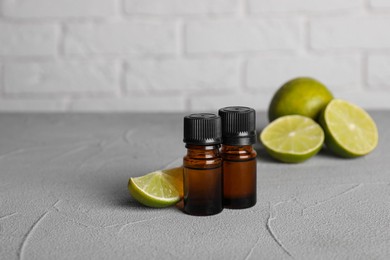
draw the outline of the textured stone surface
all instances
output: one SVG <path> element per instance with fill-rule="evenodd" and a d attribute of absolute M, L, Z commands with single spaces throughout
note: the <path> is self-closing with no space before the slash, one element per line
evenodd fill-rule
<path fill-rule="evenodd" d="M 125 111 L 148 112 L 152 112 L 156 110 L 155 104 L 157 104 L 160 112 L 171 112 L 173 107 L 177 111 L 186 111 L 186 105 L 184 99 L 180 97 L 173 97 L 169 96 L 155 97 L 146 96 L 142 97 L 132 97 L 118 98 L 115 99 L 111 98 L 84 98 L 69 102 L 68 110 L 73 111 L 97 111 L 107 113 L 107 111 Z"/>
<path fill-rule="evenodd" d="M 207 258 L 220 259 L 387 259 L 390 255 L 390 219 L 390 139 L 387 134 L 389 126 L 389 111 L 383 112 L 370 112 L 378 125 L 380 136 L 379 146 L 373 153 L 365 157 L 351 160 L 337 158 L 324 151 L 317 156 L 302 164 L 281 164 L 270 159 L 260 145 L 256 146 L 258 153 L 258 202 L 256 206 L 245 210 L 225 210 L 218 215 L 207 217 L 195 217 L 184 214 L 178 208 L 154 209 L 141 206 L 127 194 L 127 181 L 129 177 L 141 175 L 156 169 L 178 165 L 185 151 L 182 139 L 182 114 L 68 114 L 0 114 L 0 250 L 2 259 L 80 259 L 91 258 L 114 259 L 203 259 Z M 259 113 L 258 130 L 266 125 L 264 113 Z"/>
<path fill-rule="evenodd" d="M 4 112 L 25 112 L 27 107 L 29 107 L 29 112 L 35 112 L 33 111 L 42 112 L 51 112 L 66 111 L 67 109 L 66 103 L 67 103 L 66 99 L 28 99 L 30 98 L 25 99 L 17 98 L 19 99 L 11 98 L 2 100 L 1 99 L 0 106 L 0 110 Z"/>

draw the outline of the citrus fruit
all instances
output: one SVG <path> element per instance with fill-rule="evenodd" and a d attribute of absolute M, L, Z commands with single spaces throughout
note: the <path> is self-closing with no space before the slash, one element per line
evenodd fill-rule
<path fill-rule="evenodd" d="M 300 77 L 291 80 L 287 82 L 277 90 L 272 99 L 269 107 L 268 114 L 269 120 L 272 121 L 282 116 L 289 115 L 301 115 L 309 117 L 315 120 L 317 119 L 321 110 L 333 99 L 333 95 L 327 88 L 327 87 L 320 82 L 312 78 Z"/>
<path fill-rule="evenodd" d="M 165 207 L 173 205 L 177 203 L 183 196 L 183 168 L 181 167 L 174 168 L 165 170 L 159 170 L 142 176 L 129 179 L 128 186 L 129 191 L 133 198 L 145 205 L 151 207 Z"/>
<path fill-rule="evenodd" d="M 267 151 L 272 157 L 283 162 L 292 163 L 296 163 L 304 161 L 315 155 L 322 147 L 324 140 L 324 133 L 321 127 L 313 120 L 311 118 L 299 115 L 291 115 L 289 116 L 284 116 L 277 119 L 270 123 L 262 132 L 260 136 L 260 139 Z"/>
<path fill-rule="evenodd" d="M 368 113 L 361 108 L 353 104 L 343 100 L 335 99 L 329 103 L 321 114 L 319 121 L 323 128 L 325 133 L 325 143 L 328 148 L 336 154 L 343 157 L 356 157 L 365 155 L 371 152 L 377 146 L 378 140 L 378 131 L 375 123 Z"/>

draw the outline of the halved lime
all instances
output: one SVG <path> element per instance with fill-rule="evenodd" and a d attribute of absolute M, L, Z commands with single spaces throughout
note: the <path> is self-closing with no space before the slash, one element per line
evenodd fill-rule
<path fill-rule="evenodd" d="M 184 168 L 180 167 L 170 169 L 155 171 L 143 176 L 132 178 L 129 179 L 128 186 L 130 193 L 136 200 L 145 205 L 151 207 L 165 207 L 173 205 L 179 201 L 183 196 L 183 169 Z"/>
<path fill-rule="evenodd" d="M 277 119 L 270 123 L 262 132 L 260 136 L 260 139 L 269 154 L 276 159 L 288 163 L 296 163 L 304 161 L 316 154 L 322 147 L 324 140 L 324 133 L 320 126 L 312 119 L 304 116 L 296 115 L 291 115 L 287 116 L 284 116 Z"/>
<path fill-rule="evenodd" d="M 338 99 L 334 99 L 328 104 L 320 116 L 320 122 L 325 132 L 325 143 L 328 148 L 336 154 L 343 157 L 356 157 L 365 155 L 371 152 L 378 145 L 378 131 L 375 123 L 368 113 L 358 106 L 346 101 Z"/>

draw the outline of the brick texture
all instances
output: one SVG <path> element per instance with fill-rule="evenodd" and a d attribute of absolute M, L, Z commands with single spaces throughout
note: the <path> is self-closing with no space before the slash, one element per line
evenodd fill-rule
<path fill-rule="evenodd" d="M 286 13 L 291 12 L 321 12 L 342 11 L 351 9 L 358 8 L 360 4 L 359 1 L 353 0 L 330 0 L 326 1 L 320 0 L 271 0 L 273 1 L 265 0 L 249 0 L 249 10 L 254 13 L 259 12 L 282 12 Z"/>
<path fill-rule="evenodd" d="M 358 86 L 360 78 L 360 65 L 359 58 L 354 56 L 312 56 L 308 57 L 276 57 L 249 59 L 246 70 L 247 82 L 247 86 L 255 90 L 266 91 L 273 91 L 289 79 L 302 76 L 309 76 L 318 79 L 331 88 L 336 92 L 341 88 L 350 89 Z"/>
<path fill-rule="evenodd" d="M 390 73 L 389 75 L 390 67 L 390 55 L 373 55 L 369 57 L 368 62 L 368 83 L 370 88 L 384 88 L 390 90 Z"/>
<path fill-rule="evenodd" d="M 328 49 L 341 48 L 345 49 L 362 48 L 373 49 L 378 48 L 382 49 L 385 48 L 390 49 L 390 34 L 386 33 L 390 27 L 390 17 L 367 18 L 361 17 L 344 17 L 346 18 L 328 19 L 323 19 L 311 22 L 310 31 L 310 36 L 311 46 L 315 49 Z"/>
<path fill-rule="evenodd" d="M 199 0 L 195 1 L 191 0 L 125 0 L 125 11 L 130 14 L 137 14 L 160 15 L 190 15 L 225 14 L 232 14 L 237 12 L 239 0 Z"/>
<path fill-rule="evenodd" d="M 299 36 L 300 30 L 299 23 L 294 20 L 268 19 L 270 20 L 227 20 L 200 22 L 193 22 L 189 23 L 186 29 L 185 38 L 187 44 L 186 49 L 189 53 L 203 53 L 248 52 L 270 50 L 291 50 L 298 47 L 299 43 Z"/>
<path fill-rule="evenodd" d="M 56 62 L 48 61 L 43 61 L 39 62 L 28 62 L 10 63 L 5 66 L 4 71 L 5 90 L 9 93 L 99 93 L 115 93 L 120 89 L 119 82 L 119 71 L 120 67 L 118 63 L 113 62 L 67 61 Z"/>
<path fill-rule="evenodd" d="M 121 22 L 78 24 L 72 24 L 67 27 L 65 38 L 65 52 L 68 54 L 104 54 L 141 55 L 170 54 L 175 53 L 175 49 L 176 45 L 174 32 L 175 26 L 171 23 L 150 23 L 128 22 L 119 21 Z"/>
<path fill-rule="evenodd" d="M 28 18 L 57 18 L 80 17 L 104 17 L 115 14 L 116 8 L 116 1 L 110 0 L 34 0 L 30 0 L 26 1 L 22 0 L 3 0 L 3 12 L 7 17 Z"/>
<path fill-rule="evenodd" d="M 36 24 L 28 23 L 24 24 L 7 22 L 0 22 L 0 56 L 51 56 L 56 54 L 58 41 L 59 29 L 55 24 Z"/>
<path fill-rule="evenodd" d="M 0 0 L 0 111 L 135 111 L 139 112 L 206 111 L 216 112 L 221 106 L 236 105 L 251 106 L 259 110 L 266 110 L 272 96 L 279 86 L 294 77 L 305 76 L 316 78 L 328 86 L 335 96 L 349 100 L 366 108 L 390 108 L 390 12 L 390 1 L 378 0 L 205 0 Z"/>
<path fill-rule="evenodd" d="M 129 62 L 129 64 L 126 76 L 128 90 L 156 91 L 161 92 L 172 90 L 175 91 L 191 91 L 202 92 L 214 89 L 221 91 L 239 87 L 239 67 L 236 60 L 228 59 L 211 59 L 195 60 L 164 60 L 142 61 L 135 61 Z"/>
<path fill-rule="evenodd" d="M 369 2 L 371 7 L 374 7 L 376 9 L 386 8 L 390 8 L 390 1 L 386 0 L 370 0 Z"/>

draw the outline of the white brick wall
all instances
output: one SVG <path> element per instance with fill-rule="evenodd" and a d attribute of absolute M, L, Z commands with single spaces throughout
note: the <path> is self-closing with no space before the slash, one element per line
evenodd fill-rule
<path fill-rule="evenodd" d="M 104 17 L 116 14 L 116 6 L 114 0 L 27 0 L 29 1 L 21 0 L 3 0 L 3 12 L 5 16 L 19 18 L 57 18 L 80 17 L 82 18 L 87 17 Z"/>
<path fill-rule="evenodd" d="M 52 56 L 56 55 L 58 42 L 59 30 L 59 26 L 54 23 L 21 23 L 0 21 L 0 57 L 5 56 L 17 57 L 18 56 Z"/>
<path fill-rule="evenodd" d="M 390 8 L 390 1 L 386 0 L 371 0 L 370 2 L 370 6 L 374 8 L 379 8 L 377 9 L 386 8 Z"/>
<path fill-rule="evenodd" d="M 263 13 L 270 12 L 287 12 L 285 13 L 294 12 L 305 12 L 309 11 L 316 12 L 323 12 L 342 11 L 350 9 L 359 8 L 360 2 L 359 0 L 296 0 L 249 0 L 249 6 L 251 12 L 259 12 Z"/>
<path fill-rule="evenodd" d="M 236 59 L 217 59 L 199 59 L 179 60 L 165 59 L 161 60 L 141 61 L 130 61 L 127 69 L 126 78 L 126 87 L 129 92 L 134 90 L 141 91 L 145 93 L 152 92 L 158 92 L 162 93 L 169 91 L 173 94 L 182 92 L 201 93 L 206 91 L 217 90 L 221 91 L 235 89 L 239 89 L 239 67 Z"/>
<path fill-rule="evenodd" d="M 320 19 L 312 22 L 310 28 L 311 41 L 313 49 L 352 49 L 356 48 L 373 49 L 385 49 L 390 47 L 390 17 L 377 17 L 345 16 L 347 17 L 329 19 L 329 18 Z"/>
<path fill-rule="evenodd" d="M 147 55 L 170 54 L 175 53 L 176 42 L 175 39 L 175 27 L 173 23 L 157 22 L 149 23 L 125 21 L 115 21 L 113 22 L 106 22 L 75 24 L 71 24 L 66 27 L 64 42 L 64 50 L 66 54 L 78 54 L 82 55 L 89 54 L 94 54 L 101 55 L 106 54 L 129 55 Z"/>
<path fill-rule="evenodd" d="M 245 105 L 265 110 L 273 94 L 279 86 L 291 78 L 299 76 L 309 76 L 317 78 L 329 87 L 336 97 L 348 99 L 367 108 L 390 108 L 390 0 L 196 0 L 0 0 L 0 111 L 114 111 L 161 112 L 172 111 L 216 111 L 220 106 L 235 105 Z"/>
<path fill-rule="evenodd" d="M 368 58 L 368 84 L 369 88 L 378 89 L 384 88 L 384 89 L 388 88 L 388 87 L 390 83 L 390 55 L 373 55 Z"/>
<path fill-rule="evenodd" d="M 248 60 L 246 72 L 247 86 L 252 89 L 261 89 L 265 91 L 274 91 L 275 87 L 281 84 L 281 79 L 288 79 L 299 76 L 308 76 L 313 77 L 325 83 L 335 94 L 341 89 L 349 89 L 360 84 L 360 75 L 361 67 L 359 57 L 354 55 L 335 55 L 317 56 L 311 55 L 306 57 L 297 56 L 293 56 L 254 58 Z"/>
<path fill-rule="evenodd" d="M 125 6 L 125 11 L 129 14 L 137 14 L 160 15 L 191 15 L 198 14 L 196 15 L 219 14 L 232 14 L 238 11 L 238 0 L 169 0 L 124 0 Z"/>
<path fill-rule="evenodd" d="M 120 89 L 120 84 L 119 79 L 121 66 L 118 62 L 100 61 L 32 61 L 25 61 L 23 62 L 14 62 L 6 64 L 4 68 L 4 88 L 6 93 L 22 93 L 26 94 L 41 93 L 106 93 L 118 93 Z"/>
<path fill-rule="evenodd" d="M 189 53 L 209 53 L 250 52 L 270 50 L 293 50 L 299 47 L 299 43 L 300 27 L 298 21 L 294 20 L 278 19 L 268 19 L 264 20 L 250 19 L 230 19 L 228 20 L 205 21 L 201 22 L 189 22 L 186 27 L 185 33 L 186 51 Z"/>

